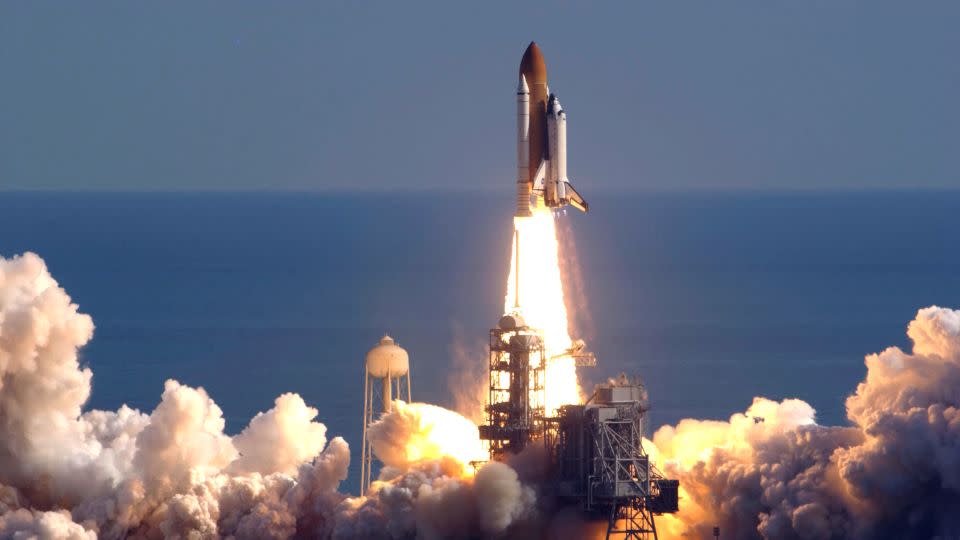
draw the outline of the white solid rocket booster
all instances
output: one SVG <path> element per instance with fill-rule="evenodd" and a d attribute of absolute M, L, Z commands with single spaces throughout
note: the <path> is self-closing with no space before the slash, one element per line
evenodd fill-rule
<path fill-rule="evenodd" d="M 531 216 L 530 205 L 531 187 L 528 168 L 529 162 L 529 89 L 525 77 L 521 74 L 517 94 L 517 216 Z"/>
<path fill-rule="evenodd" d="M 563 113 L 559 106 L 559 102 L 555 96 L 550 95 L 548 99 L 546 115 L 547 133 L 546 172 L 543 185 L 543 197 L 547 206 L 556 206 L 560 200 L 558 192 L 560 156 L 565 153 L 565 149 L 558 137 L 560 129 L 559 115 Z"/>
<path fill-rule="evenodd" d="M 566 187 L 569 183 L 567 175 L 566 115 L 557 99 L 555 98 L 556 107 L 557 111 L 555 120 L 557 148 L 556 157 L 557 167 L 556 167 L 558 183 L 558 197 L 560 201 L 567 201 L 567 192 Z"/>

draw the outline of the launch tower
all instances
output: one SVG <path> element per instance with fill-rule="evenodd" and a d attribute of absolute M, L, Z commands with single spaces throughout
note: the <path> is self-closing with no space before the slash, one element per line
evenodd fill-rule
<path fill-rule="evenodd" d="M 542 334 L 526 325 L 519 314 L 507 314 L 501 318 L 496 328 L 490 330 L 489 353 L 489 391 L 486 412 L 487 424 L 480 427 L 480 437 L 488 441 L 492 459 L 500 459 L 510 453 L 518 453 L 532 441 L 543 440 L 546 425 L 545 408 L 545 378 L 546 356 Z"/>
<path fill-rule="evenodd" d="M 557 421 L 556 466 L 556 492 L 560 498 L 578 503 L 586 513 L 608 519 L 607 538 L 644 539 L 657 539 L 654 515 L 677 512 L 679 481 L 665 478 L 651 462 L 643 447 L 643 424 L 647 409 L 647 393 L 642 385 L 621 375 L 619 379 L 600 386 L 586 404 L 561 406 Z"/>

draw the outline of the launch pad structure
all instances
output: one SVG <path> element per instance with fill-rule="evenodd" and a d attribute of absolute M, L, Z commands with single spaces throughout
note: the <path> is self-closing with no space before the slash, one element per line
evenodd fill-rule
<path fill-rule="evenodd" d="M 496 328 L 490 330 L 489 349 L 489 389 L 486 409 L 487 423 L 480 427 L 481 438 L 489 442 L 490 454 L 496 459 L 521 451 L 533 440 L 546 441 L 545 386 L 546 354 L 542 334 L 526 326 L 519 315 L 508 314 L 501 318 Z"/>
<path fill-rule="evenodd" d="M 600 386 L 586 403 L 561 406 L 555 416 L 549 416 L 545 407 L 547 358 L 545 354 L 542 333 L 526 325 L 519 314 L 506 314 L 490 332 L 489 359 L 489 396 L 486 408 L 486 424 L 480 427 L 480 437 L 487 442 L 492 460 L 503 460 L 535 444 L 541 444 L 549 461 L 552 491 L 562 503 L 578 505 L 587 515 L 608 521 L 607 538 L 657 539 L 654 515 L 677 512 L 679 481 L 665 478 L 651 462 L 643 447 L 643 425 L 648 403 L 646 390 L 639 381 L 632 381 L 623 376 Z"/>
<path fill-rule="evenodd" d="M 556 420 L 557 442 L 555 447 L 556 493 L 562 498 L 578 501 L 587 513 L 599 516 L 604 515 L 608 518 L 607 538 L 657 538 L 654 515 L 678 512 L 678 481 L 665 478 L 650 461 L 643 448 L 643 422 L 647 408 L 646 391 L 642 385 L 621 375 L 618 380 L 601 386 L 585 404 L 561 406 Z"/>

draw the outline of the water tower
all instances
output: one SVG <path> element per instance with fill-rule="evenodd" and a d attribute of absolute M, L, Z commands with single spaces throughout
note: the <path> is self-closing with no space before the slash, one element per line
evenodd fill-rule
<path fill-rule="evenodd" d="M 410 388 L 409 357 L 407 351 L 397 345 L 390 336 L 386 335 L 367 353 L 364 371 L 364 387 L 365 391 L 364 402 L 360 496 L 364 495 L 370 484 L 373 456 L 367 436 L 367 427 L 381 415 L 390 412 L 393 400 L 397 399 L 410 402 Z"/>

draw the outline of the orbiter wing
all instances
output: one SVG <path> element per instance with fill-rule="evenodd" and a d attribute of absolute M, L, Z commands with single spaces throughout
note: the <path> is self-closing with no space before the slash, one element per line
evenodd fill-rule
<path fill-rule="evenodd" d="M 566 181 L 565 192 L 566 202 L 572 206 L 583 212 L 587 212 L 589 205 L 575 189 L 569 181 Z"/>

